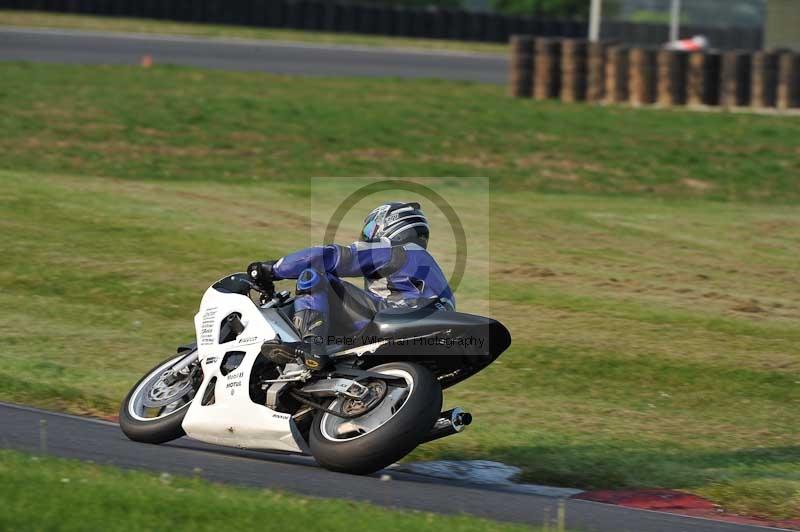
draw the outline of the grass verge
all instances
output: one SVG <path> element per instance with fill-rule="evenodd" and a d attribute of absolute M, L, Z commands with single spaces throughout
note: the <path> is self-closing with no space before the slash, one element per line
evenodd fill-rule
<path fill-rule="evenodd" d="M 352 530 L 355 514 L 363 530 L 410 531 L 426 530 L 485 531 L 522 531 L 530 528 L 469 517 L 452 517 L 420 512 L 389 510 L 368 504 L 342 500 L 317 499 L 274 491 L 240 488 L 211 483 L 202 479 L 128 471 L 80 462 L 47 458 L 0 450 L 0 493 L 5 511 L 0 511 L 0 529 L 5 530 L 114 531 L 145 530 L 218 530 L 222 528 L 236 530 L 315 530 L 322 521 L 331 532 Z"/>
<path fill-rule="evenodd" d="M 412 458 L 493 458 L 521 466 L 526 481 L 586 488 L 663 487 L 699 492 L 735 511 L 778 518 L 800 516 L 799 380 L 800 299 L 797 294 L 800 223 L 796 121 L 775 117 L 647 112 L 508 100 L 499 89 L 461 83 L 308 79 L 170 68 L 151 69 L 4 64 L 0 72 L 0 240 L 0 398 L 87 413 L 112 413 L 131 382 L 193 332 L 191 320 L 202 292 L 213 280 L 258 258 L 276 257 L 309 241 L 307 177 L 318 175 L 452 176 L 429 179 L 460 213 L 469 213 L 487 192 L 457 176 L 490 175 L 491 233 L 485 222 L 470 241 L 488 241 L 487 248 L 471 248 L 472 263 L 458 296 L 460 310 L 469 311 L 487 303 L 472 288 L 491 278 L 491 314 L 510 326 L 515 343 L 495 366 L 447 393 L 447 404 L 464 406 L 476 415 L 476 423 L 464 434 L 421 447 Z M 446 228 L 434 224 L 433 252 L 448 264 Z M 355 234 L 364 202 L 346 218 L 341 234 Z M 542 164 L 521 166 L 527 156 Z"/>
<path fill-rule="evenodd" d="M 641 110 L 518 100 L 507 97 L 503 88 L 465 82 L 300 78 L 167 67 L 150 68 L 94 67 L 77 70 L 73 67 L 5 63 L 0 88 L 3 163 L 7 169 L 110 176 L 135 179 L 260 183 L 304 179 L 315 176 L 489 176 L 499 192 L 528 191 L 657 197 L 790 202 L 800 199 L 796 177 L 800 171 L 800 120 L 784 117 Z"/>
<path fill-rule="evenodd" d="M 384 48 L 410 49 L 434 51 L 475 52 L 500 55 L 508 53 L 508 47 L 503 44 L 448 40 L 378 36 L 342 33 L 245 27 L 241 26 L 177 22 L 146 19 L 51 13 L 32 11 L 0 10 L 0 26 L 10 26 L 138 33 L 181 35 L 203 37 L 273 40 L 315 44 L 351 45 Z"/>

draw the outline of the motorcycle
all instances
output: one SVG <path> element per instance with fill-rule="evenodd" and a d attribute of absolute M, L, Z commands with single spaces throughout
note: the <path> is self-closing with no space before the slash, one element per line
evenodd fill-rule
<path fill-rule="evenodd" d="M 178 347 L 177 352 L 153 368 L 133 387 L 122 402 L 119 420 L 123 433 L 133 441 L 160 444 L 185 436 L 205 442 L 234 447 L 311 455 L 326 469 L 355 474 L 369 474 L 400 460 L 420 444 L 462 432 L 473 417 L 458 407 L 442 412 L 442 390 L 464 380 L 491 364 L 511 343 L 510 333 L 500 322 L 485 317 L 441 309 L 435 305 L 418 308 L 385 309 L 378 312 L 358 335 L 338 338 L 328 349 L 335 361 L 328 371 L 312 371 L 300 360 L 279 365 L 267 358 L 265 349 L 280 342 L 299 342 L 299 333 L 292 324 L 294 298 L 289 292 L 259 287 L 244 273 L 235 273 L 215 282 L 205 293 L 195 318 L 196 342 Z"/>

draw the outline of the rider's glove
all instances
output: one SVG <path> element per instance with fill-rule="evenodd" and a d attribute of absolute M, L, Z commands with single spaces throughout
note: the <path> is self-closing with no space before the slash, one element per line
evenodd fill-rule
<path fill-rule="evenodd" d="M 263 287 L 271 286 L 273 281 L 278 279 L 273 270 L 273 267 L 276 261 L 267 261 L 265 262 L 254 262 L 249 265 L 247 269 L 247 272 L 251 280 L 256 284 Z"/>

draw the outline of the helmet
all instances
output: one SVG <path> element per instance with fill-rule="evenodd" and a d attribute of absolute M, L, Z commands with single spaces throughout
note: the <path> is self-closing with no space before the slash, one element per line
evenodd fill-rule
<path fill-rule="evenodd" d="M 378 240 L 382 238 L 387 238 L 394 244 L 414 243 L 426 249 L 429 236 L 429 228 L 427 220 L 420 207 L 419 203 L 391 202 L 379 206 L 369 213 L 365 219 L 360 239 L 367 242 Z"/>

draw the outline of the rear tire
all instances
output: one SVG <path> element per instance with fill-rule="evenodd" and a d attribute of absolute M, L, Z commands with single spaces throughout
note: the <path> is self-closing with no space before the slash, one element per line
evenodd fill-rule
<path fill-rule="evenodd" d="M 370 432 L 348 439 L 334 439 L 323 430 L 323 424 L 330 415 L 320 411 L 315 415 L 309 435 L 309 445 L 312 454 L 319 464 L 329 470 L 354 474 L 368 474 L 379 470 L 401 459 L 413 450 L 429 432 L 441 412 L 442 392 L 439 383 L 428 369 L 420 365 L 403 362 L 393 362 L 374 367 L 370 371 L 379 373 L 393 370 L 399 374 L 405 374 L 411 377 L 413 383 L 411 391 L 397 411 L 382 425 Z"/>
<path fill-rule="evenodd" d="M 173 412 L 154 419 L 137 419 L 131 411 L 134 394 L 141 393 L 140 389 L 145 382 L 152 379 L 154 375 L 172 366 L 191 352 L 183 352 L 178 355 L 174 355 L 163 361 L 146 373 L 127 394 L 121 405 L 119 416 L 119 423 L 123 433 L 130 439 L 137 442 L 157 444 L 168 442 L 184 436 L 185 432 L 182 427 L 182 423 L 188 409 L 190 401 Z"/>

